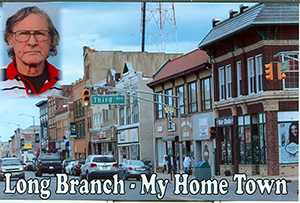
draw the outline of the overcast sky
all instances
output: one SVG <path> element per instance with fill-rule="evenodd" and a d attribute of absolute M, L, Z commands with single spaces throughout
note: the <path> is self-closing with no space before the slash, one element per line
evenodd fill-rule
<path fill-rule="evenodd" d="M 100 2 L 86 2 L 72 3 L 66 2 L 64 3 L 4 3 L 1 11 L 0 30 L 2 37 L 5 26 L 6 19 L 20 8 L 26 6 L 33 5 L 37 5 L 46 11 L 52 19 L 60 34 L 61 39 L 58 56 L 48 60 L 63 71 L 63 84 L 70 84 L 83 77 L 83 46 L 88 46 L 99 51 L 141 51 L 141 3 L 122 3 Z M 169 40 L 164 40 L 165 46 L 158 42 L 161 38 L 156 34 L 159 30 L 156 26 L 155 19 L 159 20 L 156 15 L 151 18 L 148 15 L 157 8 L 157 3 L 147 3 L 146 7 L 147 11 L 147 18 L 152 20 L 147 21 L 146 32 L 146 40 L 145 51 L 149 52 L 186 53 L 197 49 L 197 46 L 212 28 L 212 19 L 214 18 L 223 20 L 228 18 L 230 9 L 238 10 L 240 3 L 175 3 L 176 33 L 174 30 L 174 20 L 172 24 L 165 22 L 163 32 L 163 37 L 169 37 Z M 8 99 L 0 97 L 0 130 L 1 141 L 8 141 L 19 124 L 23 130 L 33 124 L 32 118 L 28 116 L 19 116 L 19 114 L 24 113 L 31 115 L 35 117 L 35 124 L 39 124 L 39 109 L 34 105 L 42 99 Z M 5 67 L 10 61 L 5 52 L 3 51 L 0 58 L 0 66 Z M 173 15 L 171 9 L 171 3 L 163 3 L 163 10 L 168 10 L 167 13 Z M 4 51 L 6 46 L 2 39 L 0 45 Z M 254 5 L 244 3 L 244 5 Z"/>

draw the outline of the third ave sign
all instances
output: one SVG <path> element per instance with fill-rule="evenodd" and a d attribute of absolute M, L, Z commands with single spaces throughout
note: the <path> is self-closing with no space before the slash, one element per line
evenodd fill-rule
<path fill-rule="evenodd" d="M 92 105 L 103 104 L 124 104 L 126 103 L 126 99 L 125 95 L 92 95 L 91 98 L 91 103 Z"/>

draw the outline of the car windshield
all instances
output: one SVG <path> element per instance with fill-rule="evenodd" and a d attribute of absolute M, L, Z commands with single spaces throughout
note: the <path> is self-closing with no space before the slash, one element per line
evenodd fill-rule
<path fill-rule="evenodd" d="M 106 162 L 104 163 L 111 162 L 115 162 L 115 159 L 112 157 L 94 157 L 93 162 L 100 163 Z"/>
<path fill-rule="evenodd" d="M 145 164 L 141 161 L 136 160 L 132 160 L 128 163 L 131 165 L 138 166 L 145 166 Z"/>
<path fill-rule="evenodd" d="M 17 165 L 21 165 L 21 162 L 17 159 L 5 159 L 3 160 L 2 161 L 2 166 Z"/>

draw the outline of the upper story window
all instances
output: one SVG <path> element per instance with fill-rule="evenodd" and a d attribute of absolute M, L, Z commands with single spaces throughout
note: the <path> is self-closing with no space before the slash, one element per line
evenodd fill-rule
<path fill-rule="evenodd" d="M 289 53 L 289 57 L 283 56 L 281 57 L 281 61 L 285 63 L 288 69 L 285 74 L 286 74 L 286 79 L 284 79 L 283 88 L 283 89 L 288 90 L 299 89 L 299 62 L 296 60 L 294 59 L 299 59 L 298 54 L 295 53 L 294 55 L 290 54 Z"/>
<path fill-rule="evenodd" d="M 126 108 L 126 122 L 127 126 L 129 124 L 131 124 L 131 109 L 130 105 L 127 105 Z"/>
<path fill-rule="evenodd" d="M 176 87 L 176 96 L 180 96 L 179 102 L 180 110 L 181 114 L 185 114 L 185 88 L 184 88 L 185 86 L 183 85 L 181 86 Z M 176 99 L 176 104 L 178 101 L 178 99 Z M 178 104 L 177 105 L 178 107 Z"/>
<path fill-rule="evenodd" d="M 225 99 L 225 72 L 224 67 L 220 67 L 219 70 L 219 91 L 220 101 Z"/>
<path fill-rule="evenodd" d="M 201 110 L 207 110 L 212 108 L 212 94 L 211 81 L 211 77 L 200 80 L 201 81 L 201 91 L 202 95 L 201 100 Z"/>
<path fill-rule="evenodd" d="M 198 111 L 198 104 L 197 95 L 198 87 L 197 89 L 198 84 L 197 86 L 197 81 L 193 82 L 188 84 L 188 109 L 189 113 L 193 113 Z"/>
<path fill-rule="evenodd" d="M 258 55 L 256 56 L 255 57 L 255 62 L 256 78 L 256 84 L 257 92 L 262 92 L 263 90 L 263 72 L 262 59 L 262 55 Z"/>
<path fill-rule="evenodd" d="M 163 106 L 160 104 L 156 104 L 156 119 L 160 119 L 163 118 Z M 159 95 L 156 95 L 156 102 L 161 103 L 163 103 L 163 96 Z M 163 92 L 158 92 L 158 94 L 160 94 Z"/>
<path fill-rule="evenodd" d="M 248 91 L 249 95 L 255 93 L 255 79 L 254 64 L 254 58 L 252 57 L 247 59 L 248 73 Z"/>
<path fill-rule="evenodd" d="M 231 72 L 231 65 L 227 65 L 226 68 L 226 98 L 228 99 L 232 98 L 232 87 Z"/>
<path fill-rule="evenodd" d="M 138 123 L 139 121 L 139 106 L 136 102 L 136 104 L 133 104 L 132 110 L 133 116 L 133 121 L 134 123 Z"/>
<path fill-rule="evenodd" d="M 238 90 L 237 94 L 238 96 L 242 96 L 242 66 L 241 61 L 238 61 L 237 64 L 237 92 Z"/>
<path fill-rule="evenodd" d="M 167 89 L 169 90 L 165 90 L 165 94 L 167 95 L 171 95 L 169 96 L 165 96 L 165 100 L 166 104 L 171 105 L 169 106 L 174 106 L 173 101 L 173 96 L 172 98 L 173 94 L 173 89 Z"/>
<path fill-rule="evenodd" d="M 119 113 L 119 125 L 124 125 L 125 112 L 124 107 L 125 106 L 120 106 Z"/>

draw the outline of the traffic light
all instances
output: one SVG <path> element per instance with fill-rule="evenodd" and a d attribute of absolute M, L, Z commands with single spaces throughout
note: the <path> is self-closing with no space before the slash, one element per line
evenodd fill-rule
<path fill-rule="evenodd" d="M 89 88 L 88 90 L 87 88 L 83 90 L 82 93 L 82 105 L 83 107 L 88 106 L 90 105 L 90 101 Z"/>
<path fill-rule="evenodd" d="M 216 137 L 216 128 L 214 127 L 209 127 L 209 139 L 215 139 Z"/>
<path fill-rule="evenodd" d="M 278 76 L 278 80 L 281 80 L 286 78 L 285 72 L 281 72 L 281 69 L 279 61 L 277 64 Z"/>
<path fill-rule="evenodd" d="M 266 75 L 266 79 L 269 80 L 273 80 L 274 79 L 273 74 L 273 64 L 271 63 L 267 64 L 265 64 L 265 68 L 266 70 L 265 71 Z"/>

